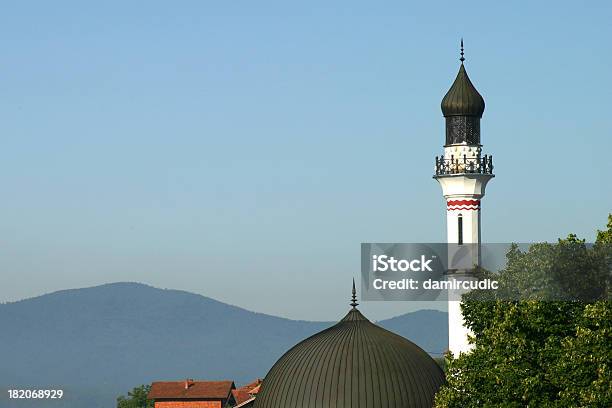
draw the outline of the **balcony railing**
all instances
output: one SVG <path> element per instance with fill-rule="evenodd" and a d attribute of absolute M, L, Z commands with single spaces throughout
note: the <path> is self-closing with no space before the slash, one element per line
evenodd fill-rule
<path fill-rule="evenodd" d="M 468 157 L 464 155 L 463 157 L 455 158 L 453 155 L 449 160 L 443 156 L 436 156 L 435 167 L 435 172 L 436 176 L 460 174 L 493 174 L 493 166 L 492 155 L 485 155 L 481 157 Z"/>

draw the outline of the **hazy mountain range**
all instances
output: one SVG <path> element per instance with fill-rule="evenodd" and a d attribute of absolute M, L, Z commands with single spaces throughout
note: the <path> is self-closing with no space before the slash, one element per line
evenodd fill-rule
<path fill-rule="evenodd" d="M 159 289 L 136 283 L 115 283 L 95 287 L 61 291 L 25 300 L 0 305 L 0 407 L 113 407 L 116 397 L 138 385 L 156 380 L 203 379 L 232 379 L 239 385 L 258 377 L 263 377 L 274 362 L 294 344 L 334 323 L 297 321 L 252 312 L 189 292 Z M 437 311 L 419 311 L 379 322 L 382 326 L 411 340 L 429 352 L 440 353 L 447 347 L 446 313 Z M 63 389 L 66 397 L 60 401 L 9 401 L 7 390 L 12 388 Z"/>

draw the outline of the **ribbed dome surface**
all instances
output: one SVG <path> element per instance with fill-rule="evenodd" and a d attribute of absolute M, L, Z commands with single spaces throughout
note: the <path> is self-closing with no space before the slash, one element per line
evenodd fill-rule
<path fill-rule="evenodd" d="M 432 407 L 435 394 L 444 381 L 443 373 L 434 360 L 424 351 L 413 343 L 370 322 L 357 309 L 353 309 L 337 324 L 299 343 L 278 360 L 264 379 L 261 390 L 255 402 L 255 408 L 359 408 Z"/>
<path fill-rule="evenodd" d="M 443 116 L 447 117 L 452 116 L 473 116 L 481 118 L 485 109 L 485 103 L 483 98 L 476 89 L 470 80 L 463 64 L 461 64 L 459 71 L 455 80 L 451 87 L 443 99 L 441 105 Z"/>

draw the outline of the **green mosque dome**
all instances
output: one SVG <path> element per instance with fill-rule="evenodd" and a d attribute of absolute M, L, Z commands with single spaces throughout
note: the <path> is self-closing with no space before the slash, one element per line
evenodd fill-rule
<path fill-rule="evenodd" d="M 437 364 L 426 352 L 410 341 L 370 322 L 357 308 L 353 286 L 353 307 L 343 319 L 335 325 L 306 339 L 295 346 L 280 358 L 265 377 L 255 403 L 255 408 L 380 408 L 433 407 L 435 393 L 444 382 L 444 374 Z"/>

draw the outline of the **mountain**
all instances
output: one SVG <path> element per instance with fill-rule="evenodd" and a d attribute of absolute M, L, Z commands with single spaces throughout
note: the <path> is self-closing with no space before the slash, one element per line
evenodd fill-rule
<path fill-rule="evenodd" d="M 200 379 L 231 379 L 240 384 L 265 375 L 273 363 L 292 345 L 334 323 L 297 321 L 252 312 L 189 292 L 160 289 L 137 283 L 115 283 L 95 287 L 61 291 L 29 299 L 0 305 L 0 407 L 115 407 L 115 398 L 136 386 L 157 380 Z M 447 330 L 445 313 L 427 310 L 407 314 L 377 323 L 411 340 L 429 352 L 438 354 L 446 348 Z M 64 389 L 63 400 L 9 400 L 7 389 Z"/>

